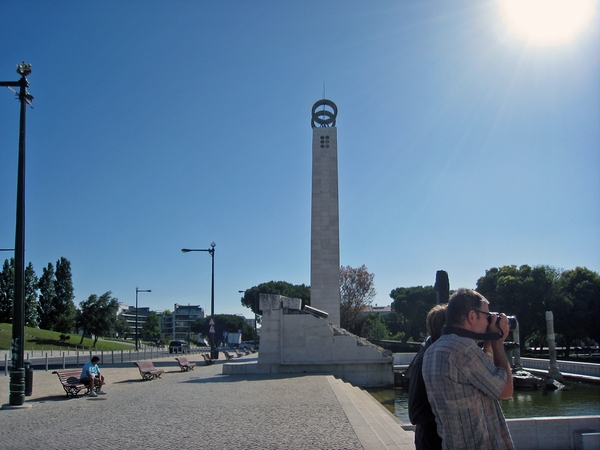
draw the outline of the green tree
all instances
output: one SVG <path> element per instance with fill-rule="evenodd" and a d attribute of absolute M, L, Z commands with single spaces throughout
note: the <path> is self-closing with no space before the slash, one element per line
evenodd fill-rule
<path fill-rule="evenodd" d="M 397 288 L 391 291 L 390 296 L 393 299 L 392 308 L 398 315 L 399 333 L 404 333 L 402 339 L 403 344 L 411 338 L 420 341 L 426 333 L 426 317 L 428 312 L 436 303 L 436 292 L 432 286 L 415 286 L 417 287 Z"/>
<path fill-rule="evenodd" d="M 221 340 L 223 336 L 223 332 L 236 333 L 240 330 L 242 331 L 242 340 L 251 340 L 255 330 L 245 321 L 244 317 L 236 315 L 231 315 L 223 314 L 223 315 L 214 315 L 215 327 L 214 325 L 215 333 L 214 335 L 215 343 Z M 196 320 L 191 326 L 191 331 L 210 337 L 210 316 Z"/>
<path fill-rule="evenodd" d="M 14 294 L 14 258 L 10 258 L 10 263 L 8 259 L 6 259 L 3 264 L 2 272 L 0 274 L 0 323 L 12 323 Z"/>
<path fill-rule="evenodd" d="M 37 292 L 38 286 L 38 279 L 35 273 L 32 263 L 30 262 L 25 269 L 24 274 L 24 300 L 25 326 L 34 327 L 35 329 L 38 325 L 38 296 Z"/>
<path fill-rule="evenodd" d="M 364 265 L 356 269 L 349 266 L 342 266 L 340 269 L 340 296 L 341 300 L 340 309 L 340 327 L 357 334 L 359 316 L 365 307 L 371 304 L 376 292 L 374 285 L 374 274 L 369 273 L 366 266 Z"/>
<path fill-rule="evenodd" d="M 43 267 L 42 274 L 38 282 L 39 291 L 40 293 L 38 301 L 38 309 L 39 325 L 41 329 L 52 330 L 57 318 L 57 313 L 54 306 L 56 294 L 55 291 L 54 274 L 54 267 L 52 263 L 48 263 L 47 267 Z"/>
<path fill-rule="evenodd" d="M 160 318 L 156 312 L 150 311 L 148 315 L 144 324 L 141 329 L 141 333 L 142 339 L 155 342 L 160 338 L 161 333 Z"/>
<path fill-rule="evenodd" d="M 0 272 L 0 322 L 12 323 L 14 296 L 14 257 L 9 260 L 5 260 L 2 272 Z M 38 284 L 38 280 L 31 261 L 24 270 L 24 308 L 25 326 L 38 327 L 38 299 L 37 294 Z"/>
<path fill-rule="evenodd" d="M 125 338 L 131 331 L 131 327 L 125 317 L 121 315 L 118 315 L 115 320 L 114 329 L 115 335 L 119 337 L 120 338 Z"/>
<path fill-rule="evenodd" d="M 389 331 L 390 335 L 389 339 L 393 340 L 402 341 L 405 333 L 404 334 L 402 323 L 398 314 L 392 309 L 391 313 L 383 316 L 386 326 Z"/>
<path fill-rule="evenodd" d="M 600 275 L 586 268 L 577 267 L 573 270 L 564 271 L 557 282 L 558 294 L 553 306 L 555 331 L 561 334 L 565 340 L 565 352 L 568 357 L 572 345 L 579 341 L 590 339 L 600 342 L 600 322 L 598 318 L 600 313 Z"/>
<path fill-rule="evenodd" d="M 556 289 L 555 284 L 559 276 L 559 271 L 553 267 L 540 265 L 533 268 L 527 265 L 518 266 L 512 265 L 487 270 L 485 276 L 478 279 L 476 290 L 483 295 L 490 301 L 490 310 L 516 316 L 519 323 L 521 347 L 523 351 L 528 340 L 537 334 L 545 334 L 545 312 L 554 301 Z"/>
<path fill-rule="evenodd" d="M 303 284 L 299 285 L 294 285 L 290 283 L 282 281 L 272 281 L 260 284 L 244 291 L 244 295 L 241 299 L 241 304 L 245 307 L 250 308 L 254 314 L 262 315 L 262 311 L 259 308 L 259 294 L 271 294 L 280 295 L 291 298 L 300 298 L 302 301 L 302 307 L 305 305 L 310 305 L 310 287 Z"/>
<path fill-rule="evenodd" d="M 390 335 L 389 331 L 387 328 L 386 323 L 383 317 L 379 314 L 369 313 L 366 318 L 363 325 L 363 330 L 362 335 L 368 339 L 373 340 L 380 340 L 389 339 Z"/>
<path fill-rule="evenodd" d="M 68 259 L 61 257 L 56 264 L 54 287 L 55 295 L 53 304 L 53 308 L 56 313 L 56 321 L 53 325 L 52 330 L 64 333 L 68 333 L 72 331 L 75 325 L 76 309 L 73 301 L 75 297 L 74 293 L 70 263 Z"/>
<path fill-rule="evenodd" d="M 82 344 L 85 334 L 90 333 L 94 335 L 94 347 L 100 336 L 109 336 L 114 329 L 116 321 L 116 316 L 118 309 L 118 299 L 112 297 L 112 293 L 109 291 L 99 297 L 95 294 L 90 295 L 87 300 L 80 304 L 80 313 L 78 317 L 78 325 L 83 331 L 80 344 Z"/>

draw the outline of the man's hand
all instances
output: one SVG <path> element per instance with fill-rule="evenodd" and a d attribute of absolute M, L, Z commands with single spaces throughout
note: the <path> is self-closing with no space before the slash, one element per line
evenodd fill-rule
<path fill-rule="evenodd" d="M 509 327 L 508 320 L 507 316 L 503 313 L 499 313 L 500 320 L 498 326 L 497 324 L 497 329 L 499 329 L 500 333 L 502 336 L 500 340 L 498 341 L 503 342 L 507 339 L 509 331 Z"/>
<path fill-rule="evenodd" d="M 503 342 L 507 339 L 509 331 L 509 326 L 507 316 L 500 312 L 500 320 L 498 325 L 496 328 L 501 332 L 502 336 L 500 339 L 490 342 L 493 351 L 494 363 L 496 366 L 504 369 L 507 375 L 507 382 L 504 389 L 499 397 L 501 399 L 507 399 L 511 397 L 513 393 L 512 373 L 509 362 L 504 351 Z"/>

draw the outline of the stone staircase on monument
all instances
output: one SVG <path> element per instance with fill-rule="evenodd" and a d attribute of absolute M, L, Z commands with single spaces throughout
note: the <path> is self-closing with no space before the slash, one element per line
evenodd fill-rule
<path fill-rule="evenodd" d="M 328 381 L 365 450 L 414 450 L 414 432 L 403 430 L 401 422 L 388 411 L 381 404 L 365 391 L 332 376 L 327 376 Z"/>

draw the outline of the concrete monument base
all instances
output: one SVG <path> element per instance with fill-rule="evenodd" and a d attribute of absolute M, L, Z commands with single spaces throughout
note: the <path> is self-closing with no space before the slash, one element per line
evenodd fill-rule
<path fill-rule="evenodd" d="M 260 294 L 260 308 L 263 312 L 260 348 L 257 364 L 226 364 L 223 368 L 223 374 L 245 373 L 278 374 L 308 373 L 331 374 L 357 386 L 364 387 L 390 387 L 394 385 L 393 354 L 322 319 L 301 311 L 301 300 L 275 295 Z"/>

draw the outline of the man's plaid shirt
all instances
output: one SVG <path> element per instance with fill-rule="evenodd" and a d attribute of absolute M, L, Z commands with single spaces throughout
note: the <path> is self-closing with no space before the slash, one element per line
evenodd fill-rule
<path fill-rule="evenodd" d="M 426 386 L 428 398 L 435 416 L 439 434 L 442 438 L 444 449 L 464 449 L 513 450 L 514 446 L 498 400 L 507 380 L 506 371 L 492 364 L 473 339 L 460 337 L 453 334 L 441 336 L 425 353 L 423 363 L 423 377 Z"/>

